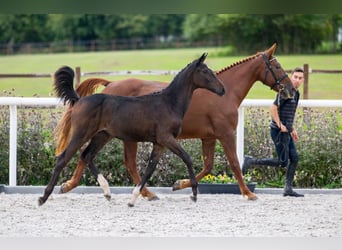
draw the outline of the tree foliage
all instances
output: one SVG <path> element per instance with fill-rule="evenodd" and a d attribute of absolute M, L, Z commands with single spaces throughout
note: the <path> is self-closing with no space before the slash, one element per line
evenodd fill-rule
<path fill-rule="evenodd" d="M 92 14 L 39 14 L 23 15 L 1 14 L 0 19 L 0 43 L 6 44 L 21 43 L 68 41 L 74 42 L 95 40 L 106 41 L 115 39 L 158 38 L 164 38 L 171 39 L 175 37 L 186 39 L 190 41 L 204 41 L 212 39 L 223 39 L 238 52 L 251 52 L 277 41 L 282 45 L 279 52 L 290 53 L 314 53 L 321 50 L 328 43 L 332 44 L 330 51 L 335 52 L 342 47 L 337 40 L 338 29 L 342 26 L 342 14 L 274 14 L 270 15 L 242 14 L 172 14 L 134 15 L 122 14 L 118 15 Z"/>

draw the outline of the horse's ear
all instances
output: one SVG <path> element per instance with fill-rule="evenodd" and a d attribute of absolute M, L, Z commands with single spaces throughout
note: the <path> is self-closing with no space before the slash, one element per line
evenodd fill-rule
<path fill-rule="evenodd" d="M 197 65 L 198 65 L 202 63 L 203 63 L 206 58 L 208 54 L 209 53 L 203 53 L 202 55 L 198 60 Z"/>
<path fill-rule="evenodd" d="M 266 51 L 266 55 L 267 54 L 269 58 L 273 56 L 275 50 L 277 45 L 277 41 L 275 41 L 273 45 Z"/>

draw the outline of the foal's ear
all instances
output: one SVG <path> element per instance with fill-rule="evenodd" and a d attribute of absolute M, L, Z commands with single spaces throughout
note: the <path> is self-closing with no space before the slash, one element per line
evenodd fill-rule
<path fill-rule="evenodd" d="M 198 60 L 197 66 L 198 65 L 200 64 L 203 63 L 206 58 L 208 54 L 209 53 L 203 53 L 202 55 Z"/>

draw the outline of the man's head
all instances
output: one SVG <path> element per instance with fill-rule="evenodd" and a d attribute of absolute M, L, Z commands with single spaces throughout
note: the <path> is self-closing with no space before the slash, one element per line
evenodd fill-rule
<path fill-rule="evenodd" d="M 304 81 L 304 70 L 302 68 L 298 67 L 297 67 L 292 71 L 291 76 L 290 78 L 295 88 L 298 89 L 300 86 Z"/>

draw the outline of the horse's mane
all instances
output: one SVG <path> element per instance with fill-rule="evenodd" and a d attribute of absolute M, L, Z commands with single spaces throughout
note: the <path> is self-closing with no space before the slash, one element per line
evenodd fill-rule
<path fill-rule="evenodd" d="M 256 54 L 245 58 L 233 63 L 233 64 L 230 65 L 225 67 L 220 70 L 215 72 L 217 74 L 219 74 L 225 72 L 225 71 L 230 69 L 236 66 L 251 60 L 256 58 L 257 57 L 263 53 L 261 52 L 257 52 Z"/>

